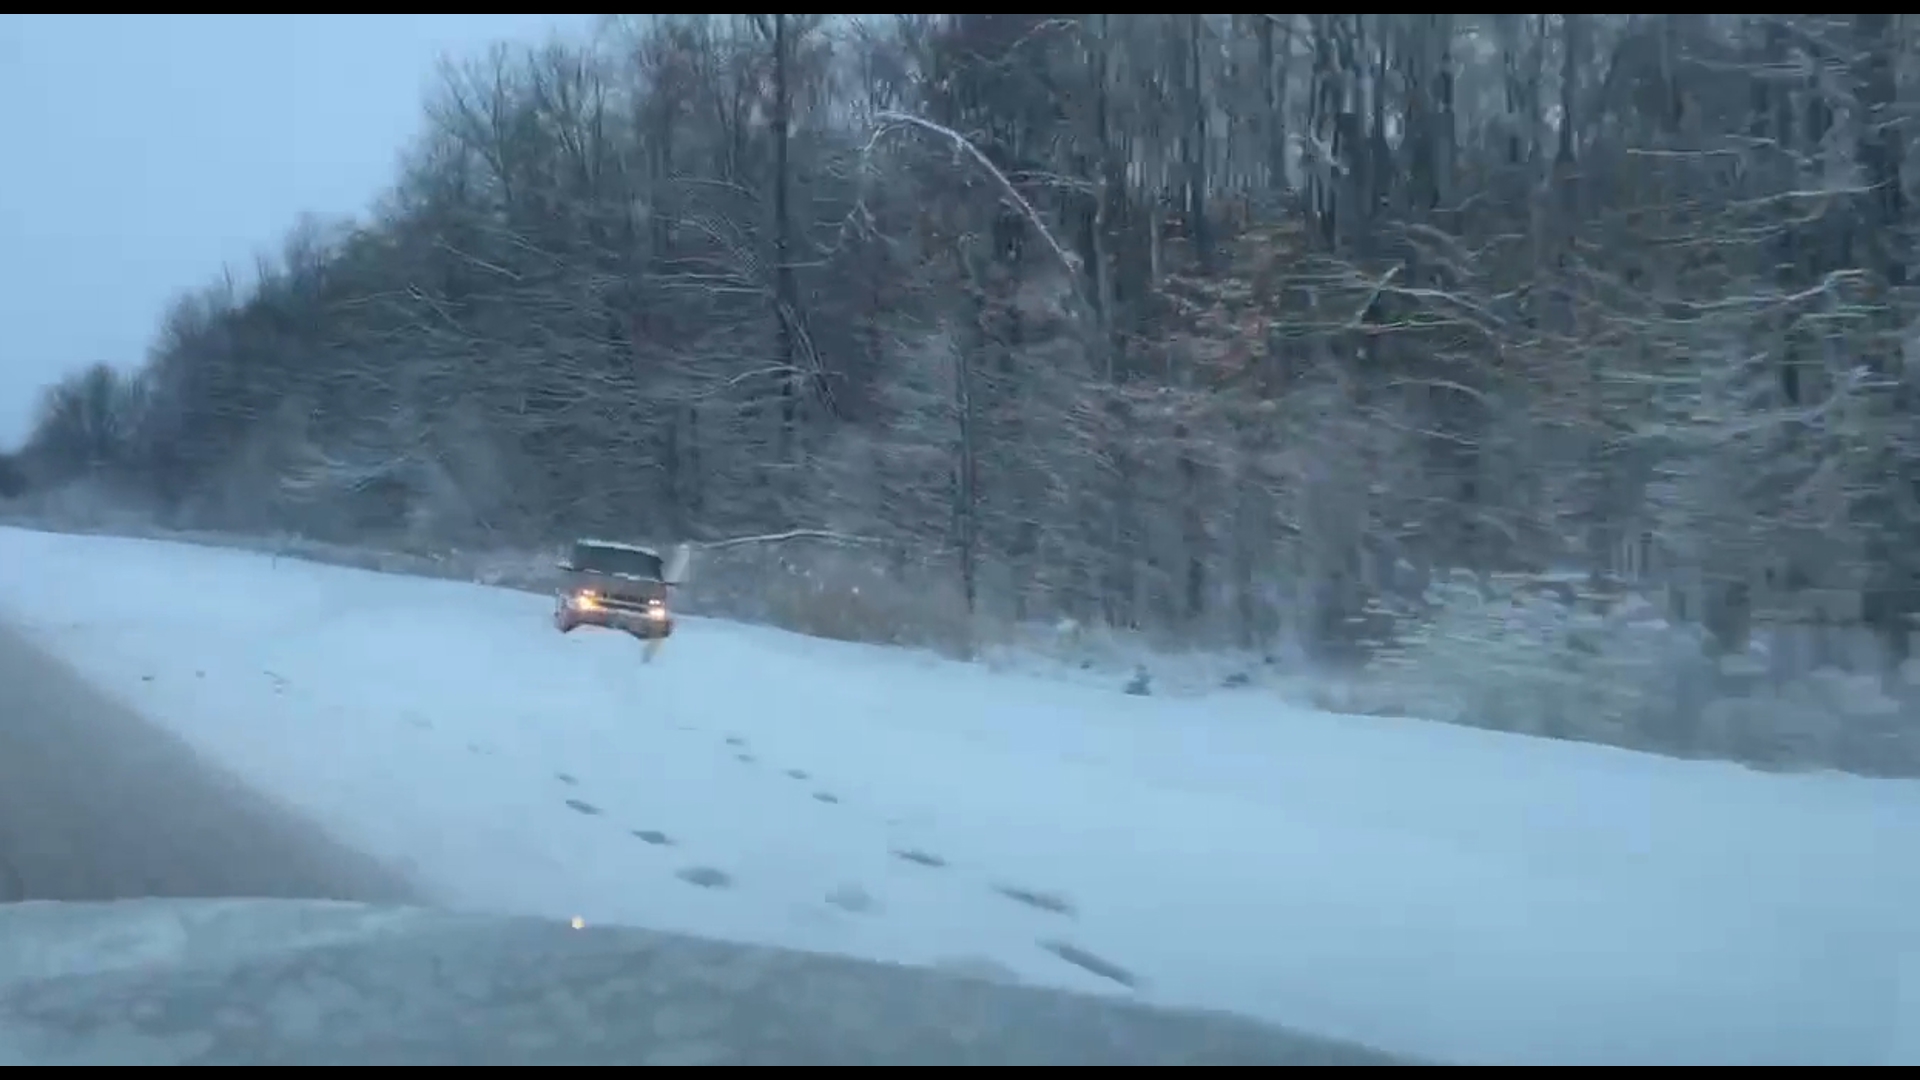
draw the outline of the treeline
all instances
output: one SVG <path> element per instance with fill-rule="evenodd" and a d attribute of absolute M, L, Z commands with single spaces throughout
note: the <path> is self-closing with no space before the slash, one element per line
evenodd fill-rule
<path fill-rule="evenodd" d="M 974 611 L 1151 628 L 1197 642 L 1338 644 L 1367 632 L 1371 611 L 1414 603 L 1436 568 L 1581 570 L 1672 579 L 1729 643 L 1766 590 L 1852 590 L 1865 618 L 1891 629 L 1920 605 L 1920 469 L 1914 437 L 1905 133 L 1916 97 L 1912 19 L 1894 15 L 1330 15 L 678 15 L 609 19 L 588 42 L 502 47 L 452 67 L 427 105 L 432 124 L 379 206 L 357 223 L 302 222 L 245 289 L 226 279 L 176 302 L 136 376 L 92 369 L 50 390 L 41 422 L 0 483 L 49 489 L 83 482 L 181 524 L 401 545 L 532 546 L 582 532 L 698 539 L 807 527 L 861 540 L 862 557 Z"/>

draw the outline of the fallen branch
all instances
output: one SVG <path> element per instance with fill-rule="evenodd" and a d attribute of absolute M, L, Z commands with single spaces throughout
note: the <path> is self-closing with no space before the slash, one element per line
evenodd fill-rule
<path fill-rule="evenodd" d="M 884 125 L 875 131 L 868 144 L 869 152 L 882 135 L 901 128 L 914 128 L 937 136 L 952 143 L 956 151 L 963 153 L 994 178 L 1003 193 L 1042 238 L 1071 274 L 1077 274 L 1080 268 L 1080 260 L 1057 240 L 1033 205 L 1022 196 L 1009 178 L 984 153 L 962 134 L 948 127 L 910 114 L 890 110 L 877 113 L 876 117 Z"/>
<path fill-rule="evenodd" d="M 856 545 L 870 545 L 882 543 L 878 539 L 815 529 L 795 529 L 782 532 L 735 537 L 713 541 L 700 542 L 697 546 L 706 549 L 716 549 L 758 543 L 778 543 L 792 540 L 811 539 Z"/>

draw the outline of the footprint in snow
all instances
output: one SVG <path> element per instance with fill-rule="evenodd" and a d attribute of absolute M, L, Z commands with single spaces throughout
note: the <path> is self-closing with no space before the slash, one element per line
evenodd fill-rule
<path fill-rule="evenodd" d="M 735 754 L 735 759 L 743 763 L 754 763 L 758 760 L 753 754 L 743 752 Z"/>
<path fill-rule="evenodd" d="M 740 736 L 730 735 L 725 737 L 724 741 L 726 745 L 738 748 L 744 748 L 746 745 L 746 740 Z"/>
<path fill-rule="evenodd" d="M 557 772 L 554 777 L 561 782 L 570 786 L 574 786 L 578 784 L 578 780 L 570 774 L 563 772 Z"/>
<path fill-rule="evenodd" d="M 993 890 L 1008 898 L 1046 912 L 1072 917 L 1075 913 L 1073 906 L 1066 898 L 1061 896 L 1007 885 L 996 885 Z"/>
<path fill-rule="evenodd" d="M 865 913 L 873 911 L 876 906 L 876 901 L 866 890 L 857 884 L 847 883 L 839 886 L 828 893 L 825 899 L 828 904 L 851 913 Z"/>
<path fill-rule="evenodd" d="M 823 791 L 813 792 L 812 798 L 817 801 L 829 804 L 837 804 L 840 802 L 839 798 L 831 793 Z"/>
<path fill-rule="evenodd" d="M 579 799 L 569 798 L 564 801 L 566 806 L 581 814 L 589 816 L 597 816 L 602 813 L 601 809 L 595 805 Z"/>
<path fill-rule="evenodd" d="M 937 855 L 917 849 L 896 849 L 891 852 L 896 858 L 931 868 L 943 868 L 947 866 L 947 861 Z"/>
<path fill-rule="evenodd" d="M 806 770 L 800 769 L 787 769 L 784 774 L 792 779 L 801 780 L 809 779 L 809 774 Z"/>
<path fill-rule="evenodd" d="M 672 846 L 673 842 L 669 836 L 663 832 L 656 830 L 631 830 L 631 835 L 651 845 L 660 846 Z"/>
<path fill-rule="evenodd" d="M 704 888 L 724 888 L 732 886 L 732 877 L 725 872 L 715 868 L 698 866 L 685 868 L 676 872 L 676 877 L 690 884 Z"/>
<path fill-rule="evenodd" d="M 1041 948 L 1061 959 L 1090 973 L 1117 983 L 1131 989 L 1138 988 L 1139 980 L 1132 972 L 1083 948 L 1059 940 L 1046 940 L 1038 943 Z"/>

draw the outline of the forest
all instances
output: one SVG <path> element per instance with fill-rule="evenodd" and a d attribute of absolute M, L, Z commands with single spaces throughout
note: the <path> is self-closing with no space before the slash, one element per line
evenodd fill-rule
<path fill-rule="evenodd" d="M 1110 628 L 1178 646 L 1297 655 L 1323 665 L 1488 664 L 1518 637 L 1552 637 L 1499 702 L 1476 690 L 1480 722 L 1673 750 L 1837 760 L 1859 769 L 1920 769 L 1920 725 L 1904 702 L 1782 719 L 1634 698 L 1670 644 L 1585 646 L 1578 617 L 1516 629 L 1517 588 L 1607 595 L 1601 624 L 1660 616 L 1692 631 L 1717 699 L 1767 627 L 1816 621 L 1872 635 L 1894 676 L 1920 603 L 1920 427 L 1904 137 L 1920 95 L 1916 22 L 1895 14 L 1335 14 L 846 15 L 752 14 L 605 16 L 580 39 L 513 44 L 447 62 L 425 103 L 425 130 L 377 205 L 353 221 L 304 220 L 242 281 L 229 273 L 179 296 L 138 369 L 95 366 L 50 389 L 30 439 L 0 462 L 0 494 L 84 490 L 173 527 L 427 550 L 538 550 L 580 534 L 755 545 L 754 574 L 805 578 L 814 619 L 828 594 L 866 589 L 871 610 L 837 636 L 919 641 L 1038 623 Z M 1573 679 L 1588 706 L 1575 717 L 1520 719 Z"/>

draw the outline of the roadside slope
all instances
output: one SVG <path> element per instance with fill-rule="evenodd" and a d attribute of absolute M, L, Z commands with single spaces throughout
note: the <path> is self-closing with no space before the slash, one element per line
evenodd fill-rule
<path fill-rule="evenodd" d="M 397 875 L 333 842 L 321 831 L 204 761 L 180 741 L 91 687 L 63 663 L 40 650 L 10 627 L 0 624 L 0 899 L 99 900 L 138 897 L 246 896 L 396 901 L 412 899 L 412 889 Z"/>

